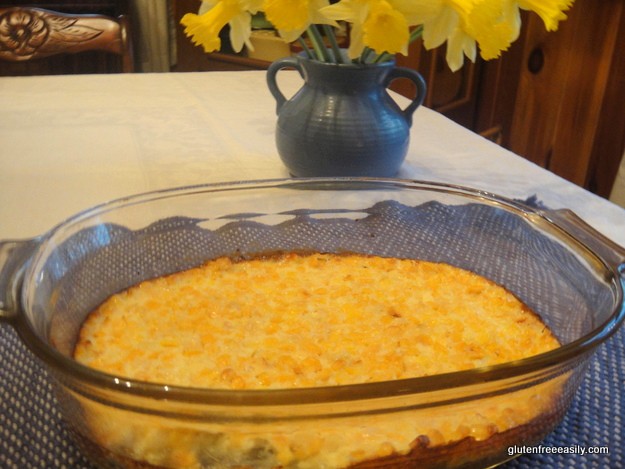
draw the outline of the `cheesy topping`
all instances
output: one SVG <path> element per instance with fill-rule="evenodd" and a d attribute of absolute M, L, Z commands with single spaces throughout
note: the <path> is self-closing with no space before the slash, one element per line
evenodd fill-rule
<path fill-rule="evenodd" d="M 146 281 L 113 296 L 89 315 L 80 332 L 74 357 L 83 364 L 123 377 L 180 386 L 229 389 L 262 389 L 341 385 L 417 377 L 498 364 L 548 351 L 560 345 L 539 317 L 507 290 L 476 274 L 444 264 L 412 260 L 359 255 L 305 254 L 290 253 L 238 261 L 223 257 L 193 269 Z M 427 441 L 428 448 L 446 446 L 470 437 L 478 441 L 521 426 L 553 410 L 566 375 L 556 379 L 499 395 L 441 406 L 376 414 L 353 415 L 339 418 L 297 419 L 266 423 L 245 420 L 220 423 L 208 417 L 196 423 L 115 408 L 79 396 L 89 431 L 88 438 L 112 454 L 161 467 L 287 468 L 298 469 L 343 468 L 395 454 L 406 455 L 415 447 L 415 441 Z"/>
<path fill-rule="evenodd" d="M 215 259 L 198 268 L 148 281 L 112 297 L 94 312 L 84 324 L 75 353 L 76 359 L 94 368 L 125 377 L 174 385 L 211 388 L 250 389 L 322 386 L 390 380 L 450 372 L 511 361 L 555 348 L 558 344 L 544 324 L 511 293 L 476 274 L 443 264 L 412 260 L 350 255 L 286 255 L 235 262 L 228 258 Z"/>

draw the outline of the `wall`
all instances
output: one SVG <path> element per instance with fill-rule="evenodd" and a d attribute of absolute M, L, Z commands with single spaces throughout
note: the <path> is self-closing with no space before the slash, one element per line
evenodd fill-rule
<path fill-rule="evenodd" d="M 171 3 L 167 0 L 131 0 L 134 36 L 135 37 L 136 59 L 139 72 L 168 72 L 175 61 L 175 44 L 172 19 L 170 13 Z"/>
<path fill-rule="evenodd" d="M 608 197 L 625 147 L 625 58 L 625 3 L 621 0 L 576 0 L 567 20 L 562 23 L 557 33 L 546 33 L 538 15 L 531 15 L 525 24 L 527 33 L 522 41 L 523 51 L 521 60 L 520 79 L 513 111 L 513 117 L 508 148 L 563 177 L 603 197 Z"/>
<path fill-rule="evenodd" d="M 614 184 L 610 197 L 611 201 L 625 208 L 625 155 L 624 153 Z"/>

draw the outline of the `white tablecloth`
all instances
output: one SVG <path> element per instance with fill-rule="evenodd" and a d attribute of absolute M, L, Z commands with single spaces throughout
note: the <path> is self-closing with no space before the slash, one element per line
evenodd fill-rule
<path fill-rule="evenodd" d="M 202 73 L 0 78 L 0 239 L 29 237 L 42 233 L 76 212 L 93 205 L 129 194 L 168 187 L 211 182 L 289 177 L 276 152 L 274 141 L 275 104 L 265 85 L 265 72 L 208 72 Z M 550 173 L 459 126 L 437 113 L 423 107 L 415 113 L 408 158 L 397 177 L 445 182 L 470 186 L 513 198 L 523 199 L 533 195 L 550 208 L 570 208 L 592 225 L 620 244 L 625 246 L 625 210 Z M 278 78 L 287 96 L 299 88 L 301 80 L 296 72 L 282 71 Z"/>
<path fill-rule="evenodd" d="M 274 146 L 275 103 L 267 90 L 263 72 L 210 72 L 206 73 L 0 78 L 0 240 L 38 236 L 70 215 L 93 205 L 138 192 L 200 183 L 288 177 Z M 534 196 L 548 208 L 569 208 L 618 243 L 625 246 L 625 210 L 578 187 L 489 142 L 428 109 L 422 107 L 415 113 L 409 155 L 398 177 L 461 184 L 521 200 Z M 0 324 L 0 467 L 92 468 L 72 443 L 53 404 L 53 394 L 44 370 L 39 366 L 7 324 Z M 560 455 L 526 455 L 504 466 L 512 468 L 541 467 L 622 467 L 622 427 L 618 410 L 622 405 L 625 351 L 624 328 L 598 351 L 580 391 L 561 425 L 544 442 L 545 447 L 560 449 L 574 445 L 609 448 L 609 454 Z M 286 94 L 294 92 L 301 83 L 297 73 L 283 71 L 279 77 Z"/>

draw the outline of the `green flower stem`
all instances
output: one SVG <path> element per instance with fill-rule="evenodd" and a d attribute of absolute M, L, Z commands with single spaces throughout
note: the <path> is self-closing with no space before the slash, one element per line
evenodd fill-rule
<path fill-rule="evenodd" d="M 391 60 L 394 56 L 395 55 L 385 52 L 376 57 L 376 59 L 372 62 L 375 63 L 380 63 L 385 62 Z"/>
<path fill-rule="evenodd" d="M 373 56 L 375 55 L 375 51 L 369 47 L 365 47 L 360 57 L 360 62 L 364 64 L 373 62 Z"/>
<path fill-rule="evenodd" d="M 302 36 L 298 36 L 298 41 L 306 55 L 307 59 L 314 59 L 315 56 L 313 52 L 309 47 L 308 45 Z"/>
<path fill-rule="evenodd" d="M 409 44 L 413 42 L 417 39 L 421 37 L 423 32 L 423 25 L 418 25 L 411 33 L 409 39 Z"/>
<path fill-rule="evenodd" d="M 323 39 L 319 31 L 315 25 L 310 25 L 307 30 L 308 35 L 311 41 L 316 54 L 318 60 L 324 62 L 332 62 L 332 60 L 327 49 L 324 44 Z"/>
<path fill-rule="evenodd" d="M 334 31 L 331 26 L 325 24 L 322 26 L 326 36 L 330 42 L 331 48 L 333 52 L 336 64 L 346 63 L 343 59 L 343 55 L 337 41 Z"/>

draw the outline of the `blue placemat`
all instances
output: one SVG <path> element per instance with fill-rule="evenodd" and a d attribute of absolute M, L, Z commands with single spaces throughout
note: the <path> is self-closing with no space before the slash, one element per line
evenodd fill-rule
<path fill-rule="evenodd" d="M 70 439 L 56 406 L 55 399 L 45 371 L 39 366 L 29 351 L 25 348 L 11 328 L 0 324 L 0 463 L 0 467 L 20 469 L 31 468 L 93 468 Z M 587 375 L 562 423 L 541 443 L 546 447 L 583 449 L 587 454 L 535 454 L 521 456 L 503 466 L 507 469 L 563 468 L 625 468 L 623 430 L 625 423 L 625 328 L 621 328 L 609 341 L 601 346 L 591 362 Z M 590 448 L 605 448 L 609 449 L 609 454 L 589 454 Z"/>
<path fill-rule="evenodd" d="M 501 467 L 508 468 L 625 468 L 623 432 L 625 425 L 625 327 L 622 327 L 610 340 L 601 345 L 591 361 L 587 375 L 563 421 L 539 446 L 528 449 L 536 454 L 525 454 Z M 53 390 L 46 373 L 8 325 L 0 323 L 0 468 L 92 468 L 71 439 L 57 408 Z M 534 197 L 523 201 L 527 204 L 544 208 L 538 199 Z"/>
<path fill-rule="evenodd" d="M 569 450 L 575 452 L 558 454 L 550 453 L 524 455 L 504 465 L 505 468 L 520 468 L 524 469 L 545 468 L 606 468 L 616 469 L 625 468 L 623 431 L 625 427 L 625 328 L 621 328 L 609 341 L 601 345 L 591 361 L 587 375 L 583 381 L 563 421 L 542 443 L 545 451 L 562 451 Z M 542 448 L 531 448 L 538 451 Z M 591 454 L 590 451 L 599 451 Z"/>

